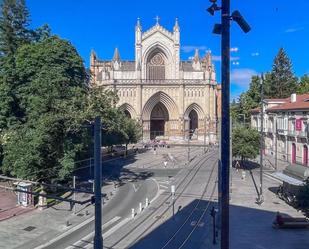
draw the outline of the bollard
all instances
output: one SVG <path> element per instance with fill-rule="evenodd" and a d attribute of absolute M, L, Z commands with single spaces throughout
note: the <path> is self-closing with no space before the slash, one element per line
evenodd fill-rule
<path fill-rule="evenodd" d="M 139 211 L 142 212 L 142 203 L 140 201 L 139 206 Z"/>
<path fill-rule="evenodd" d="M 71 225 L 70 221 L 68 220 L 67 219 L 66 224 L 67 227 Z"/>
<path fill-rule="evenodd" d="M 89 211 L 87 209 L 85 212 L 86 217 L 88 214 L 89 216 Z"/>
<path fill-rule="evenodd" d="M 148 207 L 149 203 L 148 198 L 146 198 L 146 202 L 145 206 Z"/>
<path fill-rule="evenodd" d="M 133 207 L 132 209 L 132 218 L 136 217 L 135 216 L 135 212 Z"/>

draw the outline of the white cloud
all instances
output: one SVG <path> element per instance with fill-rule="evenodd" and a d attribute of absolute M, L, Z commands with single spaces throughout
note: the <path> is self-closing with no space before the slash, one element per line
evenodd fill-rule
<path fill-rule="evenodd" d="M 254 57 L 259 56 L 259 52 L 252 52 L 251 55 L 252 56 Z"/>
<path fill-rule="evenodd" d="M 212 60 L 215 61 L 221 61 L 221 56 L 219 55 L 212 55 Z M 230 59 L 230 61 L 236 61 L 240 60 L 240 57 L 231 56 Z"/>
<path fill-rule="evenodd" d="M 194 51 L 196 49 L 200 50 L 201 51 L 205 50 L 208 48 L 205 46 L 198 46 L 189 45 L 185 46 L 181 46 L 183 47 L 181 48 L 183 52 L 188 53 Z"/>
<path fill-rule="evenodd" d="M 249 84 L 251 81 L 252 76 L 257 75 L 258 75 L 258 72 L 254 71 L 256 70 L 245 68 L 241 68 L 243 69 L 233 69 L 231 72 L 231 81 L 233 84 L 243 88 L 247 88 L 249 85 Z"/>
<path fill-rule="evenodd" d="M 294 27 L 296 28 L 289 28 L 284 31 L 286 33 L 291 33 L 300 31 L 304 29 L 304 27 L 296 27 L 298 28 Z"/>
<path fill-rule="evenodd" d="M 215 61 L 221 61 L 221 56 L 217 55 L 212 55 L 212 60 Z"/>
<path fill-rule="evenodd" d="M 238 52 L 239 50 L 239 48 L 237 47 L 234 47 L 230 48 L 230 51 L 233 52 Z"/>

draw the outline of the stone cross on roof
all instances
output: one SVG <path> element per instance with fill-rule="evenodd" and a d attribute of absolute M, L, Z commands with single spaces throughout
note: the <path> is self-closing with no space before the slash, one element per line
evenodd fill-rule
<path fill-rule="evenodd" d="M 158 15 L 155 17 L 156 23 L 158 26 L 160 18 Z"/>

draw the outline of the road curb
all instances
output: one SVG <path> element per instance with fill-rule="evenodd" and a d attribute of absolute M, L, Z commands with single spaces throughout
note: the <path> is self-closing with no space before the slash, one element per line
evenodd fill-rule
<path fill-rule="evenodd" d="M 42 245 L 39 246 L 34 248 L 35 249 L 42 249 L 48 246 L 49 246 L 59 240 L 69 235 L 79 229 L 88 224 L 94 220 L 94 216 L 93 216 L 88 219 L 66 231 L 60 235 L 51 240 L 50 240 Z"/>

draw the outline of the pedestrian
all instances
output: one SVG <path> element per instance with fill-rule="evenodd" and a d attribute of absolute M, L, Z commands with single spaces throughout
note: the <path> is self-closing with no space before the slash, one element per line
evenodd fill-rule
<path fill-rule="evenodd" d="M 237 173 L 239 171 L 240 165 L 237 159 L 235 166 Z"/>
<path fill-rule="evenodd" d="M 246 176 L 246 174 L 245 170 L 242 170 L 242 174 L 241 179 L 244 180 Z"/>

